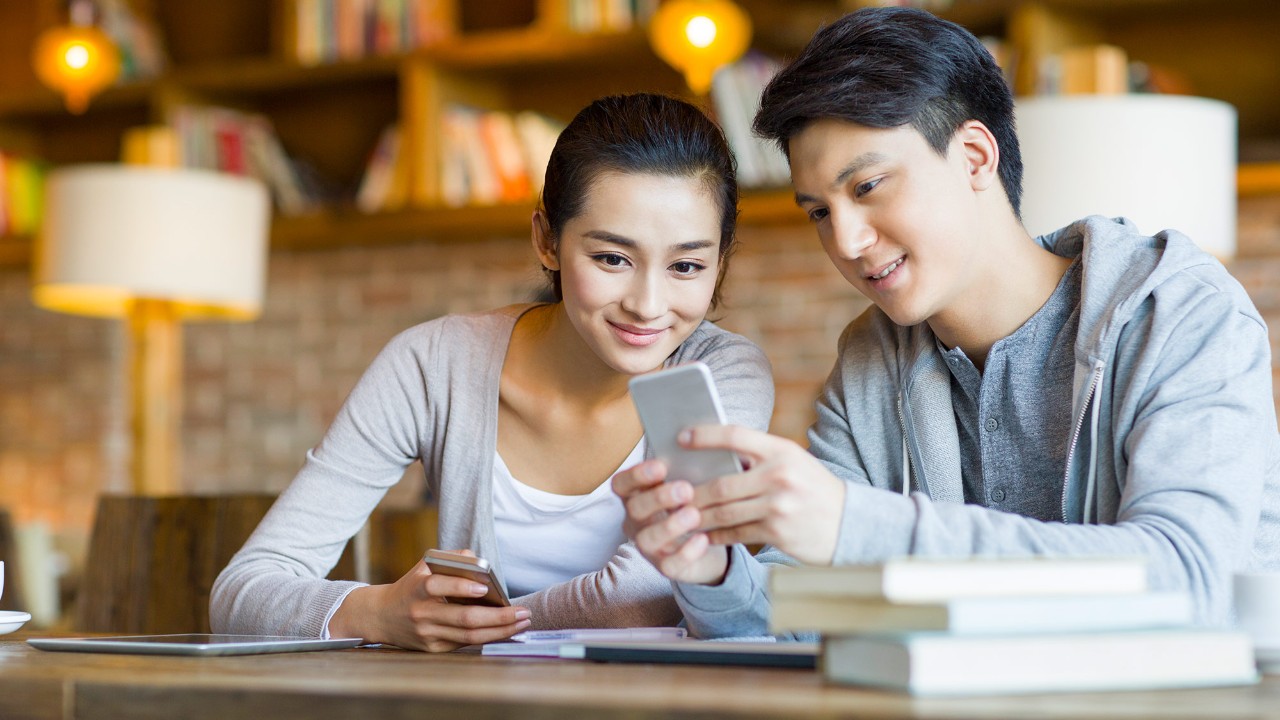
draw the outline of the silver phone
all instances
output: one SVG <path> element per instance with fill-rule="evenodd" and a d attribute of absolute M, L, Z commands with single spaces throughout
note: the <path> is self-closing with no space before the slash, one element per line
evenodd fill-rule
<path fill-rule="evenodd" d="M 676 439 L 680 431 L 694 425 L 727 424 L 710 369 L 702 362 L 693 362 L 634 377 L 629 382 L 631 395 L 644 427 L 645 435 L 654 456 L 667 464 L 667 480 L 685 480 L 694 484 L 704 483 L 718 477 L 742 472 L 742 464 L 732 451 L 715 449 L 692 450 L 679 446 Z"/>
<path fill-rule="evenodd" d="M 486 594 L 480 597 L 451 597 L 447 599 L 449 603 L 464 604 L 474 604 L 501 607 L 509 606 L 510 602 L 490 564 L 486 559 L 434 549 L 429 549 L 422 559 L 432 573 L 465 578 L 486 586 L 487 590 Z"/>

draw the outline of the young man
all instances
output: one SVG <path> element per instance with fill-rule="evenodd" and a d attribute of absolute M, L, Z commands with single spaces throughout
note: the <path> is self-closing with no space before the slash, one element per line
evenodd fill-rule
<path fill-rule="evenodd" d="M 1172 230 L 1145 237 L 1128 221 L 1093 217 L 1032 240 L 1019 221 L 1021 166 L 1010 92 L 988 52 L 971 33 L 920 10 L 880 8 L 858 11 L 823 29 L 765 91 L 755 130 L 779 143 L 789 157 L 797 202 L 811 218 L 826 252 L 845 278 L 875 303 L 841 335 L 838 359 L 818 404 L 808 452 L 781 438 L 741 428 L 700 427 L 686 433 L 687 446 L 736 450 L 750 469 L 693 489 L 653 461 L 615 477 L 614 488 L 628 504 L 628 529 L 645 555 L 676 583 L 677 597 L 693 630 L 703 636 L 758 634 L 766 630 L 765 568 L 771 561 L 834 564 L 874 562 L 893 556 L 1140 555 L 1149 559 L 1152 586 L 1191 592 L 1201 622 L 1218 623 L 1229 617 L 1231 573 L 1243 568 L 1280 567 L 1280 460 L 1267 329 L 1244 291 L 1219 263 Z M 755 559 L 738 543 L 767 543 L 773 547 Z"/>

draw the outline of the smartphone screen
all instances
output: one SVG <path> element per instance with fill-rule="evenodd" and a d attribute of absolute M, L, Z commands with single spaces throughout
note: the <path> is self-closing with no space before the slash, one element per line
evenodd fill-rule
<path fill-rule="evenodd" d="M 709 368 L 701 361 L 672 367 L 632 378 L 629 383 L 632 397 L 644 427 L 646 437 L 654 456 L 664 462 L 668 469 L 667 480 L 682 479 L 695 484 L 706 482 L 720 476 L 741 473 L 742 467 L 736 455 L 728 450 L 692 450 L 680 447 L 676 440 L 679 431 L 694 425 L 725 424 L 725 418 Z"/>

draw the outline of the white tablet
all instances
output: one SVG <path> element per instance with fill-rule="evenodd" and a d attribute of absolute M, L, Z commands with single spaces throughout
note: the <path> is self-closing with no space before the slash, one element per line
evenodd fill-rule
<path fill-rule="evenodd" d="M 356 647 L 364 642 L 359 638 L 321 639 L 301 637 L 218 634 L 173 634 L 169 635 L 151 635 L 67 638 L 29 638 L 28 644 L 42 650 L 61 651 L 200 656 L 241 655 L 324 650 Z"/>

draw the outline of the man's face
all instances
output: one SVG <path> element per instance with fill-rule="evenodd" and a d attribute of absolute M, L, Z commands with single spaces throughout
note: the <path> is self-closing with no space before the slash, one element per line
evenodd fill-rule
<path fill-rule="evenodd" d="M 945 158 L 934 151 L 914 128 L 875 129 L 839 120 L 816 120 L 789 141 L 791 171 L 797 202 L 815 225 L 825 251 L 846 280 L 864 294 L 900 326 L 914 325 L 958 309 L 959 300 L 979 281 L 979 271 L 986 272 L 977 241 L 983 231 L 977 194 L 971 181 L 972 167 L 961 140 L 954 137 Z"/>

